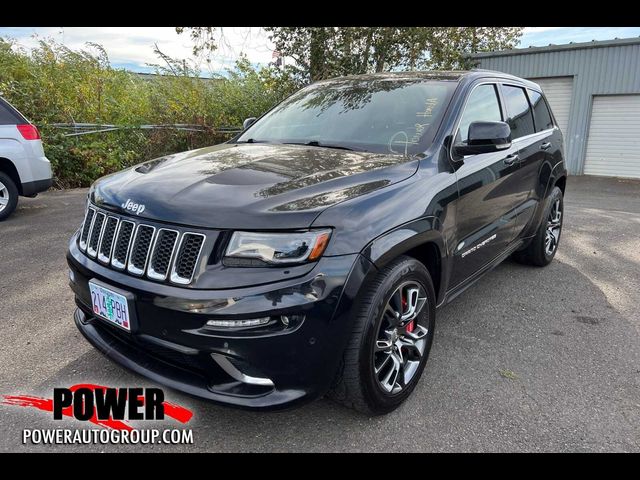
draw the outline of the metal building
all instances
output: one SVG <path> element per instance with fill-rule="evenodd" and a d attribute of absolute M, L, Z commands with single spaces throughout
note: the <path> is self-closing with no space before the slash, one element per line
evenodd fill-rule
<path fill-rule="evenodd" d="M 631 38 L 519 49 L 473 54 L 477 68 L 501 71 L 532 80 L 539 84 L 545 92 L 565 139 L 565 152 L 570 173 L 640 178 L 640 38 Z"/>

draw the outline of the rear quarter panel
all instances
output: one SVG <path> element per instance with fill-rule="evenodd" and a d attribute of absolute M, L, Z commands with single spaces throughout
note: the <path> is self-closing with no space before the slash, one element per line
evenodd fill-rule
<path fill-rule="evenodd" d="M 0 125 L 0 158 L 5 158 L 11 161 L 17 169 L 21 182 L 26 182 L 32 180 L 31 170 L 26 159 L 26 153 L 22 142 L 19 137 L 19 133 L 15 125 Z"/>

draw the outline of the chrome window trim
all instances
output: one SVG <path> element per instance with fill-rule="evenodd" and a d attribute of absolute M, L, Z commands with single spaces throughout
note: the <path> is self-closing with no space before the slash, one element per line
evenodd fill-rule
<path fill-rule="evenodd" d="M 163 281 L 167 279 L 172 269 L 173 262 L 174 262 L 180 237 L 180 232 L 174 229 L 165 228 L 158 229 L 151 247 L 149 257 L 147 271 L 147 277 L 154 280 Z M 167 268 L 167 273 L 163 275 L 158 273 L 153 269 L 152 264 L 153 255 L 157 246 L 158 239 L 160 238 L 160 233 L 164 231 L 176 233 L 176 238 L 174 242 Z"/>
<path fill-rule="evenodd" d="M 197 269 L 204 246 L 206 239 L 206 235 L 196 232 L 186 231 L 182 233 L 176 255 L 178 255 L 183 242 L 185 237 L 189 235 L 199 236 L 203 238 L 197 257 L 196 255 L 195 265 L 192 273 L 190 278 L 188 279 L 178 276 L 176 272 L 176 267 L 179 259 L 177 258 L 175 259 L 171 269 L 170 281 L 173 283 L 183 285 L 187 285 L 191 283 Z"/>
<path fill-rule="evenodd" d="M 156 231 L 156 227 L 149 225 L 140 223 L 136 226 L 135 231 L 135 235 L 133 235 L 133 241 L 130 245 L 128 254 L 127 267 L 127 272 L 137 276 L 143 276 L 147 266 L 150 255 L 150 248 L 154 242 Z M 142 227 L 147 227 L 152 229 L 152 235 L 149 247 L 146 252 L 145 262 L 141 270 L 132 264 L 132 256 L 136 247 L 136 242 L 139 235 Z"/>
<path fill-rule="evenodd" d="M 539 135 L 542 136 L 542 134 L 548 134 L 557 128 L 559 128 L 554 126 L 553 128 L 547 129 L 539 132 L 535 132 L 535 133 L 520 137 L 514 140 L 512 140 L 512 144 L 514 144 L 518 143 L 522 141 L 525 141 Z"/>
<path fill-rule="evenodd" d="M 452 162 L 458 162 L 461 160 L 456 160 L 453 155 L 453 151 L 454 141 L 459 128 L 460 123 L 468 102 L 469 98 L 476 88 L 480 86 L 489 84 L 494 86 L 501 111 L 502 121 L 505 121 L 504 115 L 506 113 L 506 107 L 503 103 L 500 90 L 499 85 L 505 85 L 523 88 L 528 101 L 530 104 L 526 89 L 531 88 L 515 81 L 504 79 L 495 79 L 476 83 L 466 97 L 463 105 L 457 117 L 451 138 L 451 143 L 449 147 L 449 157 Z M 512 146 L 526 140 L 538 135 L 547 134 L 559 128 L 555 122 L 555 118 L 547 102 L 547 106 L 551 114 L 554 124 L 552 128 L 547 129 L 514 139 L 512 139 Z M 541 94 L 546 103 L 546 97 L 542 91 L 534 90 Z"/>

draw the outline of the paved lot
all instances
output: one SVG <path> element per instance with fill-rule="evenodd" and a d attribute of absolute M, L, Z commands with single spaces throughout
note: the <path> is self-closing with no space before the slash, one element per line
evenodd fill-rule
<path fill-rule="evenodd" d="M 546 269 L 529 268 L 507 261 L 439 312 L 435 341 L 425 374 L 410 400 L 396 413 L 371 419 L 322 399 L 302 409 L 281 413 L 254 413 L 219 407 L 167 390 L 168 399 L 194 409 L 194 445 L 170 446 L 61 446 L 56 450 L 285 451 L 640 451 L 640 266 L 640 182 L 572 176 L 568 184 L 565 227 L 557 259 Z M 86 190 L 47 193 L 35 199 L 22 199 L 17 213 L 8 221 L 0 224 L 0 394 L 51 394 L 52 387 L 92 382 L 116 386 L 145 384 L 142 380 L 107 361 L 85 342 L 72 323 L 73 301 L 68 285 L 64 254 L 66 242 L 81 221 Z M 75 427 L 77 421 L 51 422 L 44 413 L 0 405 L 0 450 L 23 451 L 29 448 L 20 444 L 22 428 Z"/>

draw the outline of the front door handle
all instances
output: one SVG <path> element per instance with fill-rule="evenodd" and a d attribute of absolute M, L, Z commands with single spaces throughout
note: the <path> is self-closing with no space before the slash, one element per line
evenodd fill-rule
<path fill-rule="evenodd" d="M 552 145 L 550 142 L 544 142 L 540 147 L 541 150 L 545 150 L 549 149 Z"/>
<path fill-rule="evenodd" d="M 516 162 L 518 159 L 519 158 L 517 153 L 514 153 L 504 158 L 504 164 L 508 166 L 509 166 Z"/>

